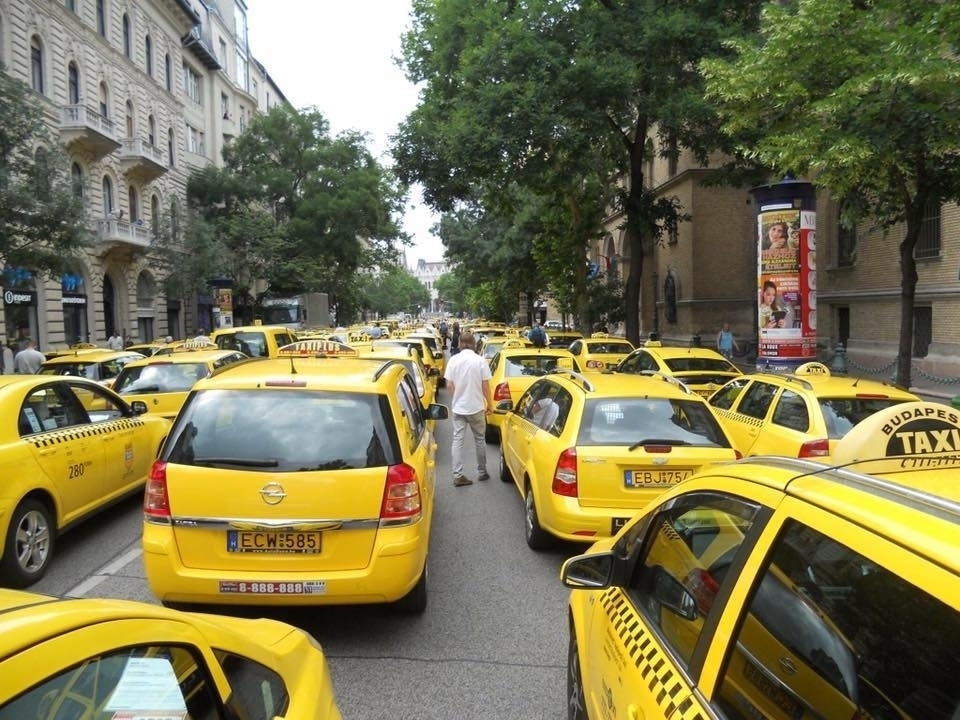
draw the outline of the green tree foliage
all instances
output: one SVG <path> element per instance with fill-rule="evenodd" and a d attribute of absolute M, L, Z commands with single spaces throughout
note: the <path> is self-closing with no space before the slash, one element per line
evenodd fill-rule
<path fill-rule="evenodd" d="M 239 305 L 254 305 L 265 290 L 279 294 L 327 292 L 338 311 L 351 312 L 359 298 L 356 292 L 357 270 L 393 263 L 397 257 L 396 242 L 407 242 L 397 222 L 405 198 L 394 176 L 374 160 L 366 148 L 364 136 L 352 132 L 330 137 L 328 121 L 315 108 L 299 111 L 280 105 L 254 118 L 246 131 L 224 150 L 224 168 L 207 168 L 192 174 L 188 186 L 188 202 L 193 212 L 182 241 L 188 258 L 196 242 L 205 263 L 215 257 L 215 264 L 200 269 L 209 277 L 229 278 Z M 179 249 L 168 242 L 167 249 L 174 254 Z"/>
<path fill-rule="evenodd" d="M 639 341 L 639 302 L 644 253 L 684 217 L 675 199 L 660 197 L 644 182 L 644 169 L 653 151 L 649 136 L 658 135 L 666 156 L 676 157 L 683 147 L 705 162 L 709 152 L 724 148 L 696 66 L 700 58 L 724 52 L 722 41 L 753 26 L 761 0 L 598 0 L 581 4 L 560 0 L 506 0 L 478 3 L 473 0 L 414 0 L 413 26 L 404 39 L 403 56 L 409 79 L 423 84 L 420 104 L 400 127 L 394 151 L 401 180 L 422 182 L 428 203 L 443 211 L 469 195 L 475 182 L 496 188 L 515 183 L 549 200 L 564 220 L 550 219 L 558 244 L 579 244 L 579 258 L 568 267 L 582 266 L 590 234 L 599 232 L 607 199 L 585 203 L 586 188 L 615 188 L 615 178 L 627 178 L 616 204 L 624 210 L 629 275 L 625 290 L 627 337 Z M 554 254 L 567 269 L 566 251 Z"/>
<path fill-rule="evenodd" d="M 426 287 L 404 268 L 396 265 L 390 265 L 380 271 L 364 276 L 362 283 L 366 309 L 384 317 L 394 313 L 407 312 L 416 314 L 418 307 L 428 307 L 430 302 L 430 294 Z"/>
<path fill-rule="evenodd" d="M 453 266 L 452 270 L 439 276 L 434 282 L 434 287 L 439 297 L 444 300 L 446 312 L 459 316 L 468 311 L 467 299 L 468 281 L 462 274 L 461 266 Z"/>
<path fill-rule="evenodd" d="M 926 206 L 960 200 L 960 63 L 955 46 L 960 29 L 960 4 L 916 0 L 799 0 L 781 5 L 771 4 L 764 11 L 760 35 L 755 41 L 741 40 L 731 44 L 737 54 L 732 60 L 704 62 L 709 92 L 719 105 L 727 133 L 751 138 L 740 149 L 745 155 L 778 170 L 807 176 L 842 202 L 849 212 L 847 221 L 872 218 L 884 229 L 902 223 L 907 227 L 899 246 L 901 278 L 901 322 L 898 355 L 898 381 L 910 386 L 914 306 L 917 277 L 914 252 Z"/>
<path fill-rule="evenodd" d="M 82 187 L 74 187 L 71 181 L 67 158 L 44 126 L 41 108 L 32 102 L 31 91 L 24 83 L 9 76 L 0 64 L 0 267 L 25 268 L 41 275 L 54 276 L 68 269 L 70 261 L 91 241 L 82 196 Z"/>

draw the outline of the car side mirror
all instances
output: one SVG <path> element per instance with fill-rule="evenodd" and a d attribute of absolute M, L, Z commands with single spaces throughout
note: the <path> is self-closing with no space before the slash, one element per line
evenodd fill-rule
<path fill-rule="evenodd" d="M 437 403 L 431 403 L 426 409 L 426 419 L 437 420 L 449 418 L 449 412 L 447 406 Z"/>
<path fill-rule="evenodd" d="M 561 569 L 561 580 L 565 586 L 575 589 L 600 589 L 608 587 L 612 584 L 615 563 L 615 559 L 612 553 L 608 552 L 594 553 L 576 556 L 565 561 Z"/>
<path fill-rule="evenodd" d="M 498 402 L 494 408 L 496 412 L 500 413 L 504 413 L 509 412 L 513 410 L 513 403 L 511 399 L 506 399 Z"/>
<path fill-rule="evenodd" d="M 433 377 L 439 376 L 439 370 L 436 366 L 431 366 L 428 370 L 428 376 Z"/>
<path fill-rule="evenodd" d="M 140 415 L 144 414 L 148 412 L 148 406 L 144 401 L 138 400 L 131 403 L 131 408 L 134 415 Z"/>

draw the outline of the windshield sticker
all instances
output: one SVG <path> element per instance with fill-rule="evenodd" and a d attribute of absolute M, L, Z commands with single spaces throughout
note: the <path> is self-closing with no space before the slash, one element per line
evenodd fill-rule
<path fill-rule="evenodd" d="M 123 673 L 104 709 L 114 713 L 113 720 L 126 720 L 126 718 L 157 718 L 182 720 L 186 715 L 187 710 L 181 690 L 172 666 L 168 659 L 160 657 L 132 657 L 127 660 Z"/>

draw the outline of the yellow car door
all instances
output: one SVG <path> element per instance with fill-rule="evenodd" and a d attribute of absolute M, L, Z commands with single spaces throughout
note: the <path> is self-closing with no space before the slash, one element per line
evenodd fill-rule
<path fill-rule="evenodd" d="M 777 385 L 758 379 L 738 379 L 730 382 L 711 397 L 709 402 L 734 446 L 738 450 L 745 456 L 758 454 L 754 447 L 766 424 L 779 389 Z"/>
<path fill-rule="evenodd" d="M 87 432 L 87 417 L 64 382 L 54 382 L 37 388 L 28 395 L 21 409 L 19 421 L 21 436 L 30 447 L 38 466 L 57 495 L 63 524 L 83 515 L 100 503 L 103 493 L 103 447 L 99 439 Z"/>

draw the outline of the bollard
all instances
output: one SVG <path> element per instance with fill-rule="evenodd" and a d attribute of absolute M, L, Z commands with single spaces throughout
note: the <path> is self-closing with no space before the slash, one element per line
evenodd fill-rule
<path fill-rule="evenodd" d="M 833 359 L 831 363 L 831 373 L 837 375 L 847 375 L 847 363 L 845 355 L 846 351 L 843 343 L 838 343 L 836 347 Z"/>

